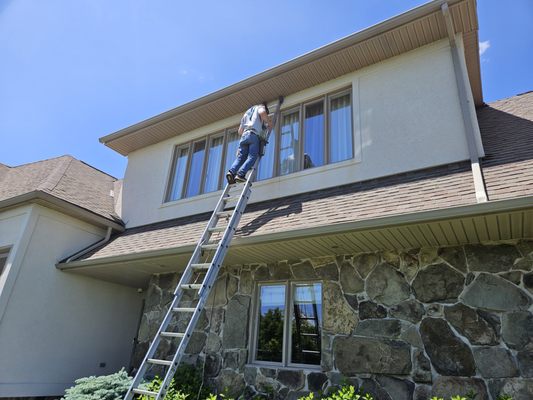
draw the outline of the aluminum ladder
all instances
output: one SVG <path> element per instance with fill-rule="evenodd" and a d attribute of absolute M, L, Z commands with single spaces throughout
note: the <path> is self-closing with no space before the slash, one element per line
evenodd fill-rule
<path fill-rule="evenodd" d="M 261 153 L 244 184 L 226 184 L 206 227 L 196 246 L 180 280 L 174 292 L 174 297 L 162 322 L 123 400 L 132 400 L 137 395 L 146 395 L 159 400 L 164 399 L 177 368 L 186 349 L 217 276 L 251 194 L 251 187 L 256 175 L 257 167 L 262 155 Z M 165 375 L 158 391 L 153 391 L 142 388 L 144 377 L 149 368 L 154 365 L 166 367 Z M 154 358 L 163 338 L 179 339 L 179 343 L 172 360 Z M 184 314 L 190 315 L 190 319 L 184 332 L 174 332 L 169 330 L 170 324 Z M 179 306 L 183 298 L 184 291 L 197 291 L 198 303 L 193 307 L 187 307 Z M 277 107 L 272 124 L 275 128 L 279 115 L 283 97 L 279 97 Z M 241 188 L 240 194 L 236 197 L 231 192 L 231 188 Z M 202 256 L 206 253 L 213 258 L 209 261 L 201 261 Z M 206 273 L 201 283 L 197 283 L 198 274 Z M 218 233 L 222 234 L 220 240 L 211 240 Z M 218 226 L 220 221 L 228 221 L 226 226 Z"/>

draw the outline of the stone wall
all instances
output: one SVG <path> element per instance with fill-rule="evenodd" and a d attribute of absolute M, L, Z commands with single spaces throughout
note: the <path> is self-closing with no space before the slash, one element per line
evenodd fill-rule
<path fill-rule="evenodd" d="M 259 264 L 230 266 L 222 269 L 196 333 L 190 343 L 186 360 L 205 369 L 206 381 L 219 391 L 225 390 L 234 395 L 245 392 L 247 399 L 258 394 L 273 398 L 296 398 L 310 391 L 327 391 L 343 382 L 351 382 L 374 394 L 376 399 L 427 399 L 431 396 L 447 396 L 472 390 L 479 394 L 475 399 L 494 399 L 502 393 L 513 395 L 514 400 L 533 399 L 533 242 L 522 241 L 516 243 L 440 248 L 425 248 L 402 252 L 385 252 L 282 261 L 270 265 Z M 323 321 L 321 370 L 258 367 L 248 363 L 249 334 L 252 298 L 257 282 L 286 279 L 323 281 Z M 140 361 L 164 314 L 178 280 L 177 275 L 161 275 L 152 277 L 141 325 L 135 363 Z"/>

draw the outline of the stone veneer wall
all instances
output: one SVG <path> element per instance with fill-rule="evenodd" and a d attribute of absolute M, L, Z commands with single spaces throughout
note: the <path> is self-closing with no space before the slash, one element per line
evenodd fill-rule
<path fill-rule="evenodd" d="M 425 248 L 402 252 L 381 252 L 276 262 L 268 265 L 260 264 L 228 266 L 222 269 L 198 328 L 189 345 L 186 361 L 205 368 L 206 381 L 219 391 L 227 390 L 234 395 L 244 392 L 247 397 L 296 398 L 310 391 L 325 391 L 347 380 L 374 394 L 376 399 L 426 399 L 434 395 L 443 396 L 475 390 L 478 400 L 495 398 L 502 393 L 511 394 L 515 400 L 533 399 L 533 241 L 522 241 L 517 243 L 439 248 Z M 248 364 L 249 331 L 252 299 L 256 282 L 286 279 L 323 281 L 323 322 L 321 371 L 263 367 Z M 172 274 L 155 276 L 151 280 L 139 334 L 140 345 L 136 349 L 135 363 L 139 363 L 166 310 L 179 277 Z"/>

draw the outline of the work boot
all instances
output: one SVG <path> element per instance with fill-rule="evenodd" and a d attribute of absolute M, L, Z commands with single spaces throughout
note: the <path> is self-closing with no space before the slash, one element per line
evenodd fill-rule
<path fill-rule="evenodd" d="M 234 178 L 235 182 L 239 183 L 246 182 L 246 178 L 247 177 L 238 175 Z"/>
<path fill-rule="evenodd" d="M 235 184 L 235 177 L 231 171 L 228 171 L 226 174 L 226 178 L 228 183 L 231 184 Z"/>

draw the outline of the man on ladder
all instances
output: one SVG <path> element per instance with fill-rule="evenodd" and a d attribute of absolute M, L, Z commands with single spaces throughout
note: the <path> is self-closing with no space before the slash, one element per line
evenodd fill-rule
<path fill-rule="evenodd" d="M 255 163 L 257 159 L 262 152 L 261 149 L 266 143 L 268 133 L 272 128 L 272 123 L 269 116 L 269 111 L 266 102 L 261 103 L 263 104 L 251 106 L 242 117 L 239 129 L 240 141 L 236 159 L 227 173 L 226 178 L 229 184 L 233 184 L 236 182 L 246 182 L 245 176 L 248 171 Z"/>

